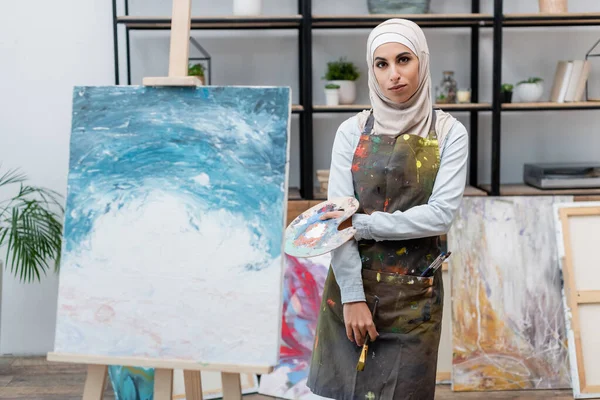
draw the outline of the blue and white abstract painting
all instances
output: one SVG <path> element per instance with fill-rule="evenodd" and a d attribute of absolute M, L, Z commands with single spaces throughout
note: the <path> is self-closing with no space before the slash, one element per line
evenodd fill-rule
<path fill-rule="evenodd" d="M 283 240 L 286 208 L 291 104 L 289 87 L 230 87 L 158 88 L 130 87 L 76 87 L 74 92 L 68 187 L 55 345 L 56 353 L 186 360 L 211 364 L 277 365 L 282 304 Z"/>

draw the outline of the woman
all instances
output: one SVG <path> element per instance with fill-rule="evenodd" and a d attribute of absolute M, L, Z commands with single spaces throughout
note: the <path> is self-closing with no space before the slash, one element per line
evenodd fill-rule
<path fill-rule="evenodd" d="M 418 277 L 441 252 L 439 236 L 447 232 L 461 202 L 466 181 L 466 165 L 468 154 L 468 136 L 464 126 L 448 114 L 432 108 L 428 45 L 422 31 L 413 21 L 392 19 L 377 26 L 369 36 L 367 45 L 368 81 L 372 110 L 360 113 L 341 124 L 333 145 L 328 198 L 355 196 L 361 206 L 354 216 L 340 225 L 340 229 L 350 225 L 358 229 L 354 239 L 332 252 L 332 265 L 325 285 L 308 381 L 309 388 L 318 395 L 339 400 L 433 399 L 443 303 L 441 268 L 432 277 Z M 367 335 L 372 339 L 363 371 L 357 371 L 357 363 Z M 339 217 L 340 212 L 324 214 L 324 219 Z M 376 298 L 378 307 L 372 316 Z"/>

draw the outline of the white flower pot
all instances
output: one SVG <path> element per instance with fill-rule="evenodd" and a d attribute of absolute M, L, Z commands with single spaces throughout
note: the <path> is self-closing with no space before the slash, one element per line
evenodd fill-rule
<path fill-rule="evenodd" d="M 339 104 L 353 104 L 356 99 L 356 85 L 354 81 L 338 80 L 329 81 L 329 83 L 335 84 L 340 86 L 339 93 Z"/>
<path fill-rule="evenodd" d="M 516 86 L 516 93 L 518 97 L 521 102 L 536 102 L 540 100 L 543 94 L 543 90 L 544 88 L 542 83 L 523 83 Z"/>
<path fill-rule="evenodd" d="M 326 105 L 329 106 L 335 106 L 339 105 L 339 89 L 325 89 Z"/>
<path fill-rule="evenodd" d="M 249 16 L 260 15 L 261 13 L 262 0 L 233 0 L 233 14 L 239 16 Z"/>

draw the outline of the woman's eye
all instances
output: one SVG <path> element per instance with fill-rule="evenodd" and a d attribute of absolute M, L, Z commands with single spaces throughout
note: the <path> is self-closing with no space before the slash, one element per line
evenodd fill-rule
<path fill-rule="evenodd" d="M 401 59 L 400 57 L 400 62 L 404 64 L 409 62 L 410 60 L 410 58 L 408 57 L 402 57 Z"/>
<path fill-rule="evenodd" d="M 383 68 L 386 64 L 384 62 L 380 62 L 376 64 L 376 67 L 379 68 Z"/>

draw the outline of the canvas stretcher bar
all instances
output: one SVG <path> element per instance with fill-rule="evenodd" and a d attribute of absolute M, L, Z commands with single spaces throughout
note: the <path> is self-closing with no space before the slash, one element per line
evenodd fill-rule
<path fill-rule="evenodd" d="M 557 207 L 559 223 L 557 234 L 559 242 L 563 245 L 562 250 L 559 246 L 564 282 L 564 292 L 565 314 L 567 321 L 573 388 L 575 398 L 600 398 L 600 363 L 595 362 L 596 358 L 591 356 L 600 345 L 592 338 L 596 336 L 592 330 L 597 331 L 600 319 L 600 284 L 597 258 L 591 257 L 596 251 L 592 243 L 597 238 L 600 225 L 600 203 L 595 202 L 564 205 Z"/>

